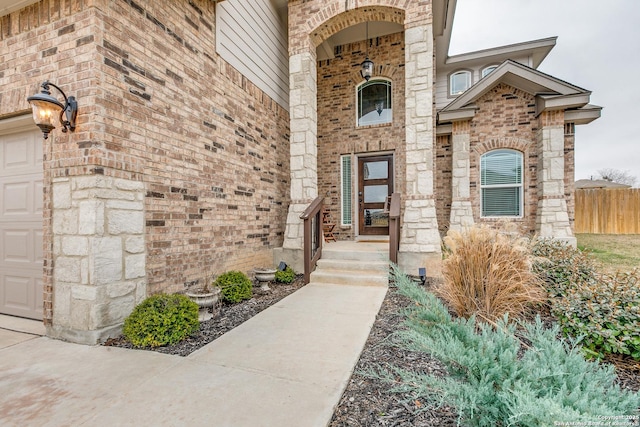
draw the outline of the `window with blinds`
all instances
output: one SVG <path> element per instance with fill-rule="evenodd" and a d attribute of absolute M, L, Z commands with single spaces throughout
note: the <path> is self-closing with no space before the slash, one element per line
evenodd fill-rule
<path fill-rule="evenodd" d="M 519 151 L 501 149 L 488 152 L 481 157 L 481 201 L 483 217 L 521 217 L 523 208 L 523 156 Z"/>
<path fill-rule="evenodd" d="M 352 174 L 351 155 L 341 156 L 341 223 L 344 226 L 352 225 Z"/>

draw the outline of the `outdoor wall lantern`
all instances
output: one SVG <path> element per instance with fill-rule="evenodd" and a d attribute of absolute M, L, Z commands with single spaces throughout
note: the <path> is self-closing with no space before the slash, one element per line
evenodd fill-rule
<path fill-rule="evenodd" d="M 48 137 L 49 133 L 59 125 L 62 125 L 62 132 L 74 131 L 76 126 L 77 104 L 75 97 L 71 96 L 67 97 L 63 91 L 55 84 L 46 81 L 41 84 L 42 89 L 40 93 L 31 96 L 27 98 L 32 108 L 33 118 L 36 124 L 42 131 L 45 141 Z M 64 98 L 64 104 L 50 94 L 49 86 L 52 86 L 60 92 Z"/>
<path fill-rule="evenodd" d="M 366 59 L 362 62 L 361 67 L 361 76 L 368 82 L 371 77 L 373 73 L 374 63 L 369 58 L 368 53 L 369 39 L 368 24 L 368 20 L 366 23 Z"/>

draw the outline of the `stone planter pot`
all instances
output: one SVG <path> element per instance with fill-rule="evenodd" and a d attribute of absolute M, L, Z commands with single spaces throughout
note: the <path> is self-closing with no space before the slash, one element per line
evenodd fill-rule
<path fill-rule="evenodd" d="M 185 295 L 197 304 L 199 308 L 199 321 L 205 321 L 210 320 L 213 316 L 209 309 L 215 306 L 219 300 L 220 296 L 221 290 L 220 288 L 212 288 L 209 292 L 205 293 L 201 292 L 186 292 Z"/>
<path fill-rule="evenodd" d="M 261 286 L 261 290 L 267 291 L 270 290 L 268 283 L 275 280 L 275 276 L 276 270 L 275 268 L 254 268 L 254 274 L 256 281 L 258 281 Z"/>

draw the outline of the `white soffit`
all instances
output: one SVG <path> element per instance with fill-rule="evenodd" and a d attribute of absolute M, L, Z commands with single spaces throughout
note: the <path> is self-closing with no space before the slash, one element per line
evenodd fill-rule
<path fill-rule="evenodd" d="M 346 28 L 331 36 L 320 45 L 317 49 L 317 60 L 323 60 L 332 59 L 335 47 L 347 44 L 365 40 L 367 33 L 366 23 L 360 23 Z M 392 22 L 373 21 L 369 23 L 368 34 L 370 39 L 400 32 L 404 30 L 403 26 Z"/>
<path fill-rule="evenodd" d="M 491 62 L 495 63 L 499 63 L 516 57 L 527 56 L 531 58 L 531 68 L 537 68 L 544 59 L 550 52 L 556 44 L 557 37 L 551 37 L 540 39 L 497 47 L 465 53 L 448 57 L 443 65 L 439 65 L 443 71 L 456 68 L 480 66 Z"/>
<path fill-rule="evenodd" d="M 38 0 L 0 0 L 0 16 L 4 16 L 21 9 L 32 4 L 37 3 Z"/>
<path fill-rule="evenodd" d="M 565 111 L 564 118 L 565 116 L 565 122 L 570 122 L 579 125 L 587 124 L 601 117 L 601 113 L 602 107 L 595 105 L 590 104 L 578 109 Z"/>

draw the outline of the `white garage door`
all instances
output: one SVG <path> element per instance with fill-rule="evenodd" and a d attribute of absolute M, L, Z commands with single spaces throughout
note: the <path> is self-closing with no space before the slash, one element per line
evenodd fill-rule
<path fill-rule="evenodd" d="M 43 184 L 42 136 L 38 129 L 4 134 L 0 134 L 0 313 L 37 319 L 42 319 L 43 303 L 43 288 L 42 284 L 43 268 L 42 232 Z"/>

